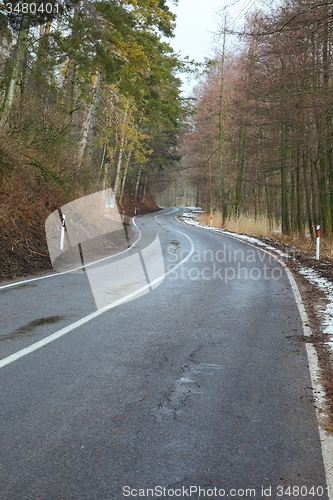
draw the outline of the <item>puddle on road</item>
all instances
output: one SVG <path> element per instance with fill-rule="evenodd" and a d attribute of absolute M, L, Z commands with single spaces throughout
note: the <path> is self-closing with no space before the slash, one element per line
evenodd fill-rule
<path fill-rule="evenodd" d="M 51 317 L 40 318 L 32 321 L 23 326 L 16 330 L 6 335 L 0 337 L 0 341 L 8 340 L 17 338 L 21 336 L 33 333 L 39 327 L 44 325 L 51 324 L 58 322 L 65 318 L 61 316 L 49 316 Z"/>

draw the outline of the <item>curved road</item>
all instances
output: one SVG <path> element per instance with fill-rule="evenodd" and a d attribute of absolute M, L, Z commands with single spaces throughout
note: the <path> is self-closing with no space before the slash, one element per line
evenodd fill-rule
<path fill-rule="evenodd" d="M 1 433 L 0 500 L 73 500 L 141 498 L 290 498 L 323 499 L 328 497 L 305 345 L 296 344 L 290 337 L 304 333 L 291 287 L 282 267 L 266 253 L 234 239 L 180 223 L 174 219 L 182 210 L 169 209 L 136 219 L 137 226 L 157 230 L 167 273 L 163 282 L 143 295 L 94 315 L 96 307 L 87 272 L 78 271 L 26 282 L 12 287 L 0 287 L 1 327 Z M 69 326 L 67 333 L 39 348 L 37 342 Z M 33 345 L 38 346 L 23 356 L 16 354 Z M 144 250 L 146 241 L 143 236 L 135 246 Z M 90 315 L 84 323 L 75 323 Z"/>

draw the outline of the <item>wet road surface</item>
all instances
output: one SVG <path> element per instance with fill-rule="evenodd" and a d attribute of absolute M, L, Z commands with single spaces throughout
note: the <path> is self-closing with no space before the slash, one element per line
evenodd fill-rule
<path fill-rule="evenodd" d="M 52 499 L 198 498 L 327 498 L 326 482 L 305 346 L 289 338 L 303 334 L 301 321 L 290 285 L 282 267 L 272 258 L 260 250 L 228 237 L 181 224 L 173 218 L 182 210 L 169 209 L 159 213 L 137 218 L 138 227 L 149 227 L 157 232 L 163 253 L 166 276 L 158 286 L 139 297 L 107 310 L 44 346 L 0 368 L 1 384 L 1 440 L 0 495 L 1 500 Z M 0 354 L 4 359 L 95 312 L 96 305 L 87 274 L 81 270 L 8 288 L 0 288 Z M 146 244 L 143 237 L 137 245 L 143 249 Z"/>

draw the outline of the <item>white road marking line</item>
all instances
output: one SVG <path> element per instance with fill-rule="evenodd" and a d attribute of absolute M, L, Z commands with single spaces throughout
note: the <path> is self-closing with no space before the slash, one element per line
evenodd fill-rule
<path fill-rule="evenodd" d="M 313 397 L 315 402 L 315 406 L 321 447 L 329 499 L 333 500 L 333 435 L 328 432 L 324 429 L 327 412 L 325 397 L 325 392 L 320 379 L 320 372 L 317 353 L 313 345 L 307 342 L 306 347 L 309 369 L 312 386 Z M 298 286 L 292 273 L 287 266 L 279 257 L 267 250 L 259 247 L 232 235 L 220 233 L 211 233 L 221 235 L 225 237 L 232 238 L 267 254 L 274 257 L 284 269 L 289 280 L 299 312 L 303 328 L 304 336 L 309 337 L 311 334 L 311 329 L 308 325 L 309 321 Z M 174 217 L 180 223 L 185 223 Z M 191 227 L 201 227 L 199 226 L 188 226 Z"/>
<path fill-rule="evenodd" d="M 0 361 L 0 368 L 1 368 L 35 351 L 54 341 L 99 316 L 107 311 L 120 305 L 132 298 L 133 298 L 144 291 L 157 284 L 179 267 L 191 257 L 195 249 L 192 239 L 188 235 L 177 230 L 173 230 L 185 236 L 189 240 L 191 247 L 188 255 L 181 261 L 171 269 L 148 284 L 120 299 L 105 307 L 90 314 L 71 324 L 35 343 L 5 358 Z"/>
<path fill-rule="evenodd" d="M 325 419 L 327 412 L 325 398 L 325 392 L 320 379 L 320 373 L 317 353 L 313 345 L 307 342 L 306 349 L 312 386 L 313 395 L 315 402 L 315 406 L 319 432 L 321 446 L 327 485 L 328 487 L 328 497 L 333 500 L 333 436 L 325 430 Z M 291 284 L 300 315 L 303 326 L 304 336 L 310 336 L 312 330 L 308 325 L 308 316 L 304 306 L 303 301 L 294 277 L 284 262 L 276 259 L 281 263 L 285 270 Z"/>
<path fill-rule="evenodd" d="M 97 260 L 87 264 L 82 265 L 70 270 L 61 272 L 56 272 L 53 274 L 32 278 L 0 286 L 0 290 L 12 287 L 24 285 L 24 284 L 45 279 L 52 278 L 71 273 L 79 270 L 85 268 L 90 267 L 96 264 L 100 263 L 116 256 L 116 255 L 120 255 L 128 251 L 136 245 L 141 238 L 141 232 L 136 223 L 134 219 L 137 217 L 133 217 L 132 221 L 135 226 L 139 232 L 139 236 L 131 246 L 125 250 L 116 254 Z"/>
<path fill-rule="evenodd" d="M 162 223 L 157 220 L 157 216 L 154 217 L 156 222 L 160 225 L 162 225 Z"/>

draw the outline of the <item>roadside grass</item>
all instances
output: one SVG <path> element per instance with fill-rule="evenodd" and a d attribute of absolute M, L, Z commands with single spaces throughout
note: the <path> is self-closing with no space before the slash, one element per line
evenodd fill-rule
<path fill-rule="evenodd" d="M 223 229 L 232 232 L 260 238 L 268 238 L 276 240 L 281 244 L 288 245 L 303 252 L 307 252 L 311 254 L 315 255 L 316 243 L 311 238 L 309 232 L 303 237 L 297 234 L 291 235 L 283 235 L 281 231 L 281 227 L 280 223 L 276 221 L 270 222 L 267 216 L 261 215 L 256 217 L 243 214 L 238 217 L 231 217 L 226 220 Z M 320 249 L 320 255 L 333 259 L 333 240 L 321 236 Z M 212 217 L 212 227 L 222 228 L 222 218 L 221 213 L 215 213 Z M 207 213 L 203 213 L 200 218 L 200 223 L 206 225 L 210 225 L 210 215 Z"/>

